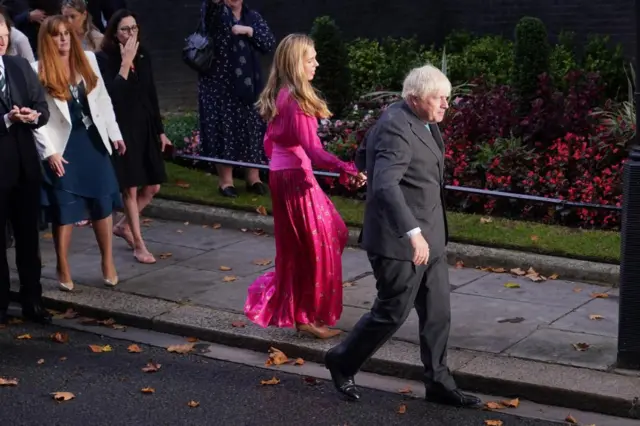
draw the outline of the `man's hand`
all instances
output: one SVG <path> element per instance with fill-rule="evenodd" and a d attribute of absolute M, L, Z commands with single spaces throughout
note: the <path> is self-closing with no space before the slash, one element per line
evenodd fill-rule
<path fill-rule="evenodd" d="M 41 114 L 36 111 L 26 107 L 19 107 L 14 105 L 7 115 L 7 116 L 12 123 L 33 123 Z"/>
<path fill-rule="evenodd" d="M 410 238 L 411 243 L 414 249 L 414 254 L 413 261 L 415 265 L 426 265 L 429 260 L 429 255 L 430 253 L 428 244 L 420 232 Z"/>
<path fill-rule="evenodd" d="M 32 22 L 41 23 L 47 18 L 46 14 L 43 10 L 39 9 L 36 9 L 29 12 L 29 20 Z"/>

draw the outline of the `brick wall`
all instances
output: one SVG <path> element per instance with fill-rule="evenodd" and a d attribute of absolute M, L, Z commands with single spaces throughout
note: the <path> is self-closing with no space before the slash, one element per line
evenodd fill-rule
<path fill-rule="evenodd" d="M 460 0 L 448 2 L 435 0 L 246 0 L 250 5 L 262 13 L 278 38 L 292 32 L 308 32 L 316 16 L 329 15 L 335 19 L 347 37 L 417 36 L 424 43 L 439 43 L 450 31 L 464 29 L 479 33 L 511 36 L 516 22 L 523 16 L 534 16 L 544 20 L 551 35 L 563 30 L 574 31 L 581 37 L 594 33 L 611 35 L 614 40 L 623 43 L 627 52 L 633 54 L 635 47 L 634 0 Z M 201 0 L 129 0 L 130 7 L 139 14 L 144 33 L 142 39 L 153 55 L 155 76 L 163 110 L 195 109 L 197 105 L 197 76 L 183 64 L 180 58 L 184 37 L 194 30 L 197 22 Z"/>

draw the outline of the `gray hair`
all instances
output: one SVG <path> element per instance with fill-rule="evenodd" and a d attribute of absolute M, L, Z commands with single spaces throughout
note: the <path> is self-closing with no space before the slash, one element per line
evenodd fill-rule
<path fill-rule="evenodd" d="M 421 98 L 443 92 L 447 97 L 451 95 L 452 86 L 449 80 L 444 73 L 432 65 L 428 64 L 421 67 L 415 68 L 410 71 L 403 82 L 402 98 L 406 100 L 410 96 Z"/>

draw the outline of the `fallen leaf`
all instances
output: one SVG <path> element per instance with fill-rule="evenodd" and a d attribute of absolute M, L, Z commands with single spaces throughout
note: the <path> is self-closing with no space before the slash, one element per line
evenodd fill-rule
<path fill-rule="evenodd" d="M 502 402 L 500 403 L 509 408 L 518 408 L 520 403 L 519 398 L 516 398 L 516 399 L 501 401 Z"/>
<path fill-rule="evenodd" d="M 190 184 L 186 182 L 181 180 L 177 180 L 176 182 L 176 186 L 180 188 L 186 189 L 190 188 Z"/>
<path fill-rule="evenodd" d="M 216 224 L 212 225 L 212 229 L 215 229 L 216 230 L 221 228 L 223 226 L 219 223 L 214 223 Z"/>
<path fill-rule="evenodd" d="M 537 235 L 531 235 L 530 239 L 532 240 L 530 241 L 537 242 L 539 238 Z"/>
<path fill-rule="evenodd" d="M 516 289 L 521 287 L 520 284 L 512 282 L 508 282 L 504 284 L 504 287 L 512 289 Z"/>
<path fill-rule="evenodd" d="M 0 386 L 17 386 L 18 384 L 18 380 L 14 378 L 10 379 L 8 378 L 4 378 L 0 377 Z"/>
<path fill-rule="evenodd" d="M 280 383 L 280 380 L 278 379 L 274 376 L 274 377 L 268 380 L 261 380 L 260 384 L 263 385 L 276 385 Z"/>
<path fill-rule="evenodd" d="M 505 273 L 506 271 L 506 269 L 504 268 L 491 268 L 491 272 L 496 273 Z"/>
<path fill-rule="evenodd" d="M 195 408 L 199 406 L 200 404 L 199 402 L 195 401 L 191 400 L 193 401 L 190 401 L 186 404 L 191 408 Z"/>
<path fill-rule="evenodd" d="M 100 325 L 108 327 L 110 327 L 116 324 L 116 322 L 114 319 L 110 318 L 109 319 L 96 321 L 98 325 Z"/>
<path fill-rule="evenodd" d="M 565 419 L 565 422 L 572 424 L 578 424 L 578 422 L 573 416 L 569 414 Z"/>
<path fill-rule="evenodd" d="M 407 410 L 407 408 L 405 404 L 401 403 L 396 410 L 396 413 L 401 414 L 405 414 Z"/>
<path fill-rule="evenodd" d="M 498 402 L 486 402 L 484 408 L 487 410 L 498 410 L 506 408 L 502 403 Z"/>
<path fill-rule="evenodd" d="M 28 340 L 32 338 L 30 334 L 23 334 L 18 336 L 17 335 L 17 339 L 22 340 Z"/>
<path fill-rule="evenodd" d="M 608 294 L 604 293 L 592 293 L 591 296 L 593 298 L 608 298 L 609 296 Z"/>
<path fill-rule="evenodd" d="M 56 313 L 54 316 L 55 319 L 72 319 L 76 318 L 80 315 L 71 308 L 68 308 L 66 312 L 62 313 Z"/>
<path fill-rule="evenodd" d="M 464 262 L 461 260 L 460 260 L 456 262 L 455 267 L 457 269 L 462 269 L 464 266 Z"/>
<path fill-rule="evenodd" d="M 127 348 L 129 353 L 141 353 L 144 351 L 136 344 L 132 344 Z"/>
<path fill-rule="evenodd" d="M 231 267 L 225 266 L 220 266 L 219 269 L 221 271 L 231 271 L 232 269 Z"/>
<path fill-rule="evenodd" d="M 492 222 L 492 218 L 487 217 L 483 217 L 481 218 L 480 219 L 480 223 L 487 224 L 485 223 L 490 223 Z"/>
<path fill-rule="evenodd" d="M 84 317 L 86 318 L 82 318 L 79 320 L 82 325 L 96 325 L 98 324 L 98 320 L 93 318 L 88 318 Z"/>
<path fill-rule="evenodd" d="M 123 325 L 115 324 L 112 327 L 112 329 L 116 330 L 125 331 L 127 327 Z"/>
<path fill-rule="evenodd" d="M 44 233 L 42 236 L 43 239 L 52 239 L 54 234 L 46 232 L 48 233 Z"/>
<path fill-rule="evenodd" d="M 75 398 L 74 394 L 70 392 L 53 392 L 51 394 L 55 400 L 60 402 L 64 401 L 68 401 Z"/>
<path fill-rule="evenodd" d="M 576 351 L 584 352 L 585 351 L 589 349 L 590 345 L 587 343 L 574 343 L 572 345 Z"/>
<path fill-rule="evenodd" d="M 258 259 L 253 261 L 253 264 L 260 266 L 267 266 L 271 264 L 272 262 L 272 260 L 268 259 Z"/>
<path fill-rule="evenodd" d="M 232 327 L 239 328 L 244 328 L 246 325 L 247 324 L 241 321 L 236 321 L 231 323 Z"/>
<path fill-rule="evenodd" d="M 294 365 L 300 366 L 304 365 L 305 362 L 304 359 L 300 358 L 297 358 L 294 363 Z"/>
<path fill-rule="evenodd" d="M 187 337 L 187 342 L 194 343 L 199 341 L 199 339 L 195 337 Z"/>
<path fill-rule="evenodd" d="M 232 282 L 237 280 L 237 277 L 232 275 L 228 275 L 230 276 L 224 276 L 223 278 L 223 282 Z"/>
<path fill-rule="evenodd" d="M 45 360 L 43 359 L 39 359 L 37 362 L 38 365 L 41 365 L 45 363 Z"/>
<path fill-rule="evenodd" d="M 67 343 L 69 339 L 67 334 L 66 333 L 56 332 L 50 336 L 51 340 L 58 343 Z"/>
<path fill-rule="evenodd" d="M 153 373 L 159 371 L 161 364 L 154 363 L 153 361 L 149 361 L 146 366 L 142 368 L 142 371 L 146 373 Z"/>
<path fill-rule="evenodd" d="M 605 318 L 601 315 L 597 314 L 591 314 L 593 315 L 589 315 L 589 319 L 592 320 L 601 320 Z"/>
<path fill-rule="evenodd" d="M 352 281 L 346 281 L 344 282 L 343 283 L 343 288 L 346 288 L 354 286 L 356 284 Z"/>
<path fill-rule="evenodd" d="M 173 353 L 185 354 L 188 353 L 193 350 L 195 344 L 191 343 L 187 343 L 189 344 L 177 345 L 172 345 L 167 348 L 167 351 Z"/>
<path fill-rule="evenodd" d="M 146 387 L 141 389 L 141 392 L 145 394 L 151 394 L 155 393 L 155 389 L 150 387 Z"/>
<path fill-rule="evenodd" d="M 253 234 L 257 236 L 261 236 L 266 235 L 266 233 L 263 229 L 259 228 L 255 228 L 253 231 Z"/>
<path fill-rule="evenodd" d="M 401 394 L 410 394 L 412 393 L 412 389 L 411 388 L 407 386 L 407 387 L 400 389 L 397 391 Z"/>
<path fill-rule="evenodd" d="M 485 420 L 484 422 L 485 426 L 503 426 L 503 422 L 500 420 Z"/>
<path fill-rule="evenodd" d="M 582 288 L 577 287 L 576 286 L 573 290 L 574 293 L 578 293 L 582 292 Z"/>
<path fill-rule="evenodd" d="M 281 351 L 273 347 L 270 347 L 268 353 L 269 351 L 269 357 L 265 363 L 265 365 L 269 366 L 274 365 L 281 365 L 289 362 L 289 358 Z"/>
<path fill-rule="evenodd" d="M 266 216 L 267 214 L 266 208 L 263 206 L 259 206 L 258 208 L 257 206 L 256 212 L 261 215 Z"/>
<path fill-rule="evenodd" d="M 112 351 L 112 349 L 110 345 L 106 345 L 102 346 L 100 345 L 89 345 L 90 350 L 95 353 L 110 352 Z"/>
<path fill-rule="evenodd" d="M 526 271 L 525 271 L 520 268 L 514 268 L 510 270 L 510 274 L 511 273 L 518 276 L 524 276 L 527 274 Z"/>
<path fill-rule="evenodd" d="M 556 273 L 553 274 L 548 277 L 548 280 L 555 280 L 559 278 L 559 275 Z"/>
<path fill-rule="evenodd" d="M 163 253 L 159 254 L 159 258 L 162 260 L 165 260 L 173 256 L 173 254 L 169 252 L 165 252 L 167 253 Z"/>
<path fill-rule="evenodd" d="M 498 323 L 508 323 L 515 324 L 523 322 L 526 319 L 522 317 L 513 317 L 515 318 L 510 318 L 498 320 Z"/>

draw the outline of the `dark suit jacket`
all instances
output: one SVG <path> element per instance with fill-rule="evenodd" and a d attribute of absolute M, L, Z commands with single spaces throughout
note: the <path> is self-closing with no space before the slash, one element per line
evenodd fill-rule
<path fill-rule="evenodd" d="M 20 180 L 37 181 L 41 180 L 41 166 L 32 132 L 32 129 L 45 125 L 49 118 L 49 111 L 44 90 L 37 77 L 27 60 L 17 56 L 2 56 L 6 72 L 7 85 L 11 99 L 11 105 L 7 104 L 4 100 L 0 100 L 0 188 L 6 188 L 16 185 Z M 11 109 L 12 105 L 34 109 L 41 113 L 37 124 L 13 123 L 8 130 L 2 117 Z"/>
<path fill-rule="evenodd" d="M 41 9 L 49 16 L 57 15 L 61 13 L 61 0 L 5 0 L 1 3 L 6 9 L 16 28 L 23 32 L 29 39 L 31 45 L 35 53 L 37 53 L 37 37 L 40 25 L 36 23 L 29 21 L 29 14 L 31 10 Z"/>
<path fill-rule="evenodd" d="M 356 155 L 356 164 L 359 170 L 367 172 L 368 182 L 365 216 L 361 238 L 362 247 L 369 253 L 389 258 L 409 261 L 413 260 L 414 250 L 406 233 L 415 228 L 420 228 L 430 247 L 430 258 L 437 258 L 445 253 L 448 235 L 443 198 L 444 160 L 444 144 L 438 126 L 433 124 L 427 128 L 410 109 L 405 102 L 401 101 L 390 106 L 367 134 Z"/>
<path fill-rule="evenodd" d="M 105 27 L 102 22 L 101 15 L 104 15 L 105 20 L 108 22 L 114 13 L 119 10 L 127 8 L 126 1 L 124 0 L 93 0 L 88 3 L 87 9 L 92 18 L 94 24 L 100 32 L 104 33 Z"/>

